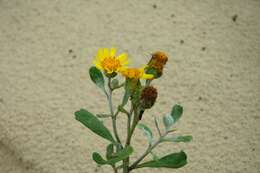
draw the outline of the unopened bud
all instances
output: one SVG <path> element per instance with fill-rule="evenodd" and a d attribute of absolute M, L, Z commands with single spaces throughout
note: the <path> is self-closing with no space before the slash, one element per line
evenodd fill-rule
<path fill-rule="evenodd" d="M 152 54 L 152 58 L 150 60 L 148 64 L 147 71 L 147 73 L 151 73 L 154 74 L 155 72 L 155 78 L 159 78 L 162 74 L 163 73 L 163 69 L 168 60 L 168 59 L 167 55 L 163 52 L 157 51 L 159 52 L 156 52 Z"/>

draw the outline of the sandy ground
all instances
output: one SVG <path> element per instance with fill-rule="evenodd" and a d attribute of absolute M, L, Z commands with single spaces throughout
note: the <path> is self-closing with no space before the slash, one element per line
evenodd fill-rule
<path fill-rule="evenodd" d="M 188 155 L 189 165 L 175 171 L 164 169 L 159 170 L 164 173 L 176 172 L 183 173 L 216 173 L 260 173 L 260 167 L 260 45 L 260 0 L 183 0 L 135 1 L 65 0 L 35 0 L 0 0 L 0 173 L 76 173 L 113 172 L 109 167 L 97 168 L 91 157 L 93 151 L 103 152 L 107 142 L 98 138 L 74 119 L 73 113 L 80 108 L 85 108 L 93 112 L 107 112 L 108 108 L 103 94 L 93 85 L 88 76 L 88 69 L 91 65 L 91 60 L 99 47 L 116 46 L 120 52 L 127 51 L 134 65 L 141 65 L 149 60 L 149 54 L 157 50 L 162 50 L 168 53 L 170 59 L 165 70 L 165 75 L 153 84 L 159 89 L 159 97 L 154 109 L 144 116 L 143 122 L 152 126 L 151 114 L 159 117 L 168 112 L 173 104 L 178 103 L 183 104 L 185 113 L 178 125 L 178 133 L 194 135 L 193 143 L 179 145 L 171 144 L 162 145 L 155 153 L 162 155 L 172 151 L 185 150 Z M 140 155 L 146 144 L 138 130 L 133 144 L 136 148 L 134 157 Z M 119 126 L 122 136 L 125 132 L 125 118 L 121 116 Z M 156 173 L 159 169 L 143 169 L 135 172 Z M 110 121 L 106 119 L 105 124 L 111 128 Z M 119 101 L 119 94 L 114 98 Z"/>

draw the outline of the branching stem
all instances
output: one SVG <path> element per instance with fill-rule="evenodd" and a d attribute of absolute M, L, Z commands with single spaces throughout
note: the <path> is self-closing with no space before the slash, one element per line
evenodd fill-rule
<path fill-rule="evenodd" d="M 129 167 L 129 172 L 137 167 L 140 162 L 154 149 L 157 145 L 161 143 L 163 139 L 169 132 L 167 131 L 161 136 L 160 136 L 158 140 L 151 145 L 149 145 L 145 152 Z"/>

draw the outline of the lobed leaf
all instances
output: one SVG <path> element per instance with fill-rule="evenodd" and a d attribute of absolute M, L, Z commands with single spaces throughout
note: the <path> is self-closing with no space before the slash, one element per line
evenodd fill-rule
<path fill-rule="evenodd" d="M 80 109 L 79 111 L 75 112 L 75 116 L 76 120 L 80 121 L 83 124 L 93 132 L 102 137 L 112 142 L 113 143 L 115 143 L 115 141 L 110 132 L 103 124 L 102 122 L 91 113 L 84 109 Z"/>
<path fill-rule="evenodd" d="M 182 167 L 187 164 L 187 154 L 186 156 L 185 152 L 182 151 L 178 153 L 173 153 L 165 156 L 161 158 L 158 160 L 154 160 L 143 163 L 137 166 L 136 168 L 141 168 L 145 167 L 158 168 L 164 167 L 165 168 L 178 168 Z"/>

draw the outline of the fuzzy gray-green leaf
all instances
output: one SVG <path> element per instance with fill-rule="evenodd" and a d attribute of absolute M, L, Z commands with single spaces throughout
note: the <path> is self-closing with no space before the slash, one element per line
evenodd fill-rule
<path fill-rule="evenodd" d="M 149 127 L 144 124 L 140 123 L 138 124 L 138 128 L 142 130 L 144 135 L 148 140 L 149 143 L 151 144 L 153 140 L 153 136 L 152 132 Z"/>
<path fill-rule="evenodd" d="M 172 114 L 168 114 L 163 117 L 163 122 L 166 129 L 167 130 L 169 130 L 174 123 L 174 120 L 172 116 L 170 115 Z"/>

